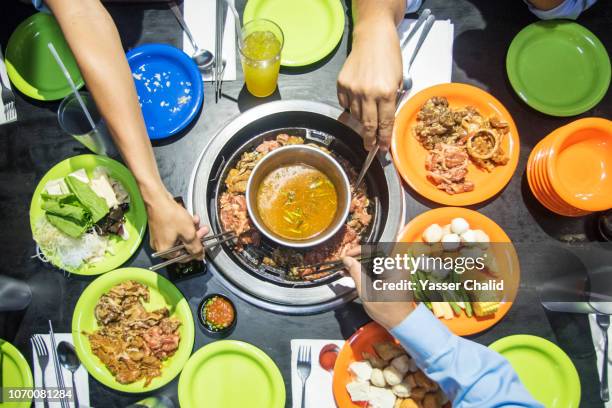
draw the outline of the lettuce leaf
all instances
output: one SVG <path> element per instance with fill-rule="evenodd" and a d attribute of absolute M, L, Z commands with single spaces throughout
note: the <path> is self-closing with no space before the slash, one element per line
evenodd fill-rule
<path fill-rule="evenodd" d="M 71 176 L 67 176 L 65 180 L 69 188 L 83 206 L 91 215 L 93 223 L 97 223 L 101 219 L 109 212 L 109 208 L 105 200 L 97 195 L 89 186 L 89 185 Z"/>
<path fill-rule="evenodd" d="M 87 210 L 81 205 L 74 195 L 70 194 L 71 195 L 55 196 L 42 196 L 42 203 L 41 208 L 48 213 L 63 217 L 71 218 L 80 224 L 89 225 L 91 224 L 91 216 Z"/>
<path fill-rule="evenodd" d="M 74 238 L 79 238 L 82 234 L 86 232 L 90 225 L 82 224 L 75 220 L 70 218 L 60 216 L 47 212 L 45 215 L 48 221 L 59 230 L 64 233 Z"/>

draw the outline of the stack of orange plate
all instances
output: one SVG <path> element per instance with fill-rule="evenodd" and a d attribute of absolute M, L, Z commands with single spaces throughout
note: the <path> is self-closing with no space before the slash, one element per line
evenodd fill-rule
<path fill-rule="evenodd" d="M 612 121 L 600 118 L 586 118 L 575 121 L 552 132 L 538 143 L 531 152 L 527 166 L 527 176 L 530 187 L 536 198 L 548 209 L 563 216 L 579 217 L 595 211 L 601 211 L 612 208 Z"/>

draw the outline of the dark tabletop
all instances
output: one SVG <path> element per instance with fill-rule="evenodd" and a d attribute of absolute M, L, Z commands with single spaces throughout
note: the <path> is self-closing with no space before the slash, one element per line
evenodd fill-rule
<path fill-rule="evenodd" d="M 518 127 L 521 140 L 520 163 L 510 184 L 493 200 L 475 207 L 501 225 L 519 248 L 522 276 L 521 288 L 513 308 L 497 326 L 471 339 L 486 345 L 504 336 L 521 333 L 537 335 L 555 342 L 570 356 L 578 371 L 582 387 L 581 407 L 600 407 L 596 361 L 587 319 L 582 315 L 548 313 L 541 307 L 535 289 L 536 283 L 575 261 L 582 265 L 585 259 L 609 257 L 612 251 L 595 242 L 594 216 L 572 219 L 555 216 L 540 205 L 531 194 L 524 175 L 528 154 L 535 143 L 551 131 L 576 118 L 554 118 L 537 113 L 521 102 L 510 88 L 505 72 L 505 53 L 512 39 L 524 26 L 536 21 L 521 0 L 425 0 L 438 19 L 452 19 L 455 29 L 452 81 L 469 83 L 483 88 L 499 99 L 511 113 Z M 31 362 L 29 336 L 47 331 L 47 320 L 52 319 L 57 332 L 69 332 L 74 305 L 91 278 L 67 277 L 31 258 L 34 253 L 28 214 L 30 200 L 36 184 L 53 165 L 68 157 L 86 152 L 76 141 L 60 130 L 55 116 L 58 103 L 41 103 L 17 95 L 18 122 L 0 127 L 0 247 L 3 251 L 0 273 L 26 281 L 33 290 L 33 302 L 24 312 L 0 313 L 0 337 L 13 342 Z M 186 195 L 189 176 L 198 156 L 207 142 L 228 120 L 255 105 L 273 99 L 309 99 L 337 105 L 335 81 L 348 51 L 347 38 L 349 30 L 345 30 L 343 41 L 324 61 L 306 69 L 282 72 L 279 82 L 280 91 L 268 99 L 254 100 L 243 87 L 242 74 L 238 71 L 238 81 L 224 83 L 224 98 L 215 105 L 210 84 L 206 84 L 204 107 L 196 124 L 185 134 L 169 143 L 154 146 L 157 162 L 166 186 L 175 195 Z M 294 317 L 278 315 L 263 311 L 233 297 L 239 312 L 238 324 L 230 338 L 247 341 L 265 350 L 280 367 L 287 388 L 287 406 L 291 406 L 290 340 L 294 338 L 344 339 L 369 320 L 357 301 L 321 315 Z M 143 43 L 159 42 L 181 46 L 181 32 L 171 12 L 163 5 L 114 4 L 108 7 L 119 29 L 126 51 Z M 579 22 L 595 33 L 612 54 L 612 9 L 608 1 L 602 0 L 579 18 Z M 0 42 L 4 51 L 9 36 L 19 22 L 35 11 L 30 6 L 11 2 L 3 2 L 0 20 Z M 217 291 L 228 293 L 210 274 L 177 284 L 194 310 L 204 294 Z M 90 377 L 91 404 L 96 407 L 124 406 L 143 397 L 121 394 L 109 389 Z M 407 200 L 408 219 L 436 205 L 423 200 L 410 191 Z M 612 117 L 612 92 L 608 93 L 599 105 L 581 116 Z M 148 236 L 128 265 L 146 267 L 151 264 Z M 214 340 L 196 330 L 196 349 Z M 171 396 L 176 395 L 177 379 L 159 392 Z M 238 1 L 239 10 L 245 1 Z"/>

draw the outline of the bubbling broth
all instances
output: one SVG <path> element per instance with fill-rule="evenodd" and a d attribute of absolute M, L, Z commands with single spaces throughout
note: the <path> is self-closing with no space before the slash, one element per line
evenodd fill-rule
<path fill-rule="evenodd" d="M 319 234 L 329 227 L 337 212 L 338 199 L 335 186 L 324 173 L 310 166 L 303 164 L 282 166 L 270 172 L 262 181 L 257 192 L 257 209 L 265 225 L 274 233 L 284 238 L 296 240 L 303 240 L 311 238 Z"/>

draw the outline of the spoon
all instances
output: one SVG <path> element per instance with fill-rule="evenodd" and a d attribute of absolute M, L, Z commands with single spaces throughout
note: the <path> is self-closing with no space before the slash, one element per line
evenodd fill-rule
<path fill-rule="evenodd" d="M 412 88 L 412 79 L 409 73 L 411 67 L 414 60 L 427 36 L 433 25 L 435 21 L 435 17 L 433 15 L 429 15 L 425 21 L 422 31 L 418 40 L 414 51 L 405 69 L 406 75 L 408 77 L 406 83 L 404 84 L 406 92 Z"/>
<path fill-rule="evenodd" d="M 324 346 L 321 350 L 319 354 L 319 363 L 322 368 L 331 373 L 333 370 L 340 348 L 335 344 L 331 343 Z"/>
<path fill-rule="evenodd" d="M 214 61 L 214 57 L 213 53 L 208 50 L 199 48 L 193 37 L 191 32 L 187 25 L 181 12 L 175 1 L 170 2 L 170 7 L 178 21 L 181 26 L 187 35 L 195 51 L 194 52 L 191 57 L 197 65 L 199 69 L 204 70 L 210 69 Z"/>
<path fill-rule="evenodd" d="M 73 345 L 65 341 L 61 341 L 57 347 L 58 357 L 61 365 L 72 373 L 72 384 L 74 395 L 75 407 L 79 408 L 79 405 L 75 380 L 75 373 L 80 366 L 80 362 Z"/>

